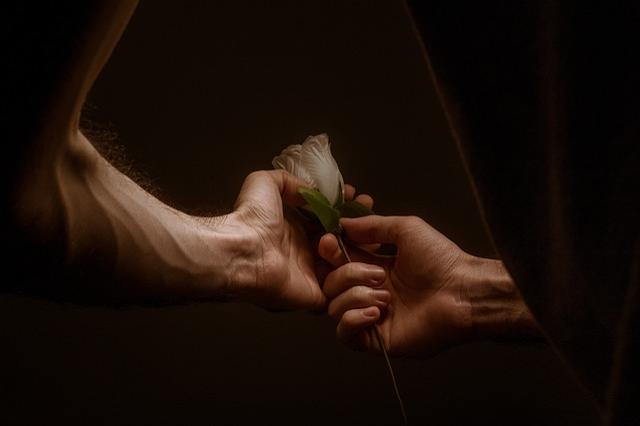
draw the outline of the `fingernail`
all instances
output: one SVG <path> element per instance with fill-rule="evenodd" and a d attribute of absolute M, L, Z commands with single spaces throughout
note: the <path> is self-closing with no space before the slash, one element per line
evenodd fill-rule
<path fill-rule="evenodd" d="M 386 277 L 386 272 L 382 267 L 375 265 L 365 265 L 365 273 L 370 283 L 374 285 L 378 285 L 383 283 Z"/>
<path fill-rule="evenodd" d="M 364 316 L 370 318 L 376 318 L 378 315 L 378 309 L 375 307 L 369 307 L 364 310 L 363 313 Z"/>
<path fill-rule="evenodd" d="M 385 304 L 388 304 L 391 300 L 391 294 L 386 290 L 378 289 L 374 289 L 376 290 L 372 290 L 372 294 L 376 300 Z"/>

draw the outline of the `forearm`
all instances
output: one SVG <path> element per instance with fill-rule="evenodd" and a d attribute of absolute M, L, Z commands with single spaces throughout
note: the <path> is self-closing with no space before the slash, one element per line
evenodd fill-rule
<path fill-rule="evenodd" d="M 24 188 L 25 197 L 21 205 L 21 217 L 26 224 L 36 223 L 32 215 L 50 224 L 35 231 L 37 238 L 50 238 L 52 234 L 62 235 L 58 245 L 64 252 L 64 269 L 82 271 L 82 282 L 73 284 L 85 287 L 83 291 L 106 293 L 118 300 L 175 301 L 235 298 L 235 293 L 256 279 L 255 238 L 253 232 L 231 215 L 205 219 L 195 218 L 163 204 L 109 164 L 93 147 L 81 133 L 77 132 L 76 137 L 69 141 L 68 148 L 54 167 L 49 182 L 32 182 L 33 188 Z"/>
<path fill-rule="evenodd" d="M 476 339 L 489 339 L 516 338 L 534 336 L 542 336 L 535 320 L 521 296 L 519 291 L 501 261 L 497 260 L 468 256 L 464 262 L 465 287 L 466 296 L 471 308 L 471 336 Z"/>
<path fill-rule="evenodd" d="M 63 288 L 50 289 L 71 281 L 83 288 L 74 287 L 71 293 L 77 295 L 90 289 L 108 293 L 119 299 L 154 300 L 186 300 L 209 298 L 230 298 L 255 284 L 257 259 L 260 255 L 256 233 L 237 219 L 237 214 L 203 220 L 186 215 L 160 202 L 114 168 L 99 155 L 78 129 L 81 108 L 92 85 L 118 41 L 136 6 L 136 0 L 97 1 L 75 9 L 73 13 L 53 16 L 55 22 L 61 22 L 60 28 L 47 26 L 44 34 L 56 33 L 61 38 L 39 37 L 33 47 L 34 69 L 52 62 L 55 72 L 45 67 L 41 79 L 48 79 L 47 90 L 28 100 L 33 102 L 29 125 L 19 129 L 15 144 L 20 146 L 20 155 L 6 157 L 10 164 L 9 189 L 3 202 L 8 213 L 8 242 L 14 246 L 10 258 L 17 275 L 10 285 L 22 290 L 28 285 L 23 278 L 32 277 L 39 292 L 45 287 L 47 296 L 58 296 Z M 26 33 L 38 28 L 24 27 Z"/>

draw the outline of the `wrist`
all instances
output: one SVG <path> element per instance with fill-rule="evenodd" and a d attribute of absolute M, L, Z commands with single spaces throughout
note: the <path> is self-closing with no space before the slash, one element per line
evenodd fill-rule
<path fill-rule="evenodd" d="M 204 298 L 241 302 L 250 301 L 259 276 L 260 254 L 260 246 L 257 234 L 249 227 L 237 218 L 235 212 L 223 216 L 202 218 L 198 217 L 189 217 L 195 224 L 197 244 L 193 251 L 190 269 L 188 273 L 189 281 L 201 291 Z M 203 266 L 198 267 L 192 267 L 199 264 Z"/>
<path fill-rule="evenodd" d="M 539 336 L 540 332 L 535 320 L 523 300 L 517 287 L 501 261 L 494 259 L 483 258 L 467 255 L 464 260 L 465 292 L 471 312 L 470 330 L 469 334 L 474 339 L 497 339 L 528 336 Z"/>

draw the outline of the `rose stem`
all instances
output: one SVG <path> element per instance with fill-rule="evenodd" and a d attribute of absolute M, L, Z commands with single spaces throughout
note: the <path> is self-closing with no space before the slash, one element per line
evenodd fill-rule
<path fill-rule="evenodd" d="M 373 326 L 373 328 L 378 344 L 381 349 L 385 359 L 386 363 L 392 382 L 396 398 L 397 398 L 405 425 L 408 425 L 408 420 L 402 398 L 400 394 L 395 375 L 386 348 L 386 344 L 377 324 Z M 348 263 L 350 263 L 351 259 L 342 238 L 341 234 L 336 234 L 338 244 Z"/>

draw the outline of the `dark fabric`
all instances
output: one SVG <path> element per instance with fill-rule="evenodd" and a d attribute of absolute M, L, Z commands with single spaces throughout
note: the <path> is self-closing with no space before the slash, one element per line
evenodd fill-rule
<path fill-rule="evenodd" d="M 495 245 L 538 321 L 561 355 L 571 364 L 599 402 L 606 421 L 615 424 L 639 424 L 638 371 L 638 316 L 640 264 L 640 61 L 640 2 L 577 2 L 499 1 L 478 2 L 417 0 L 409 3 L 424 44 L 440 94 L 466 163 Z"/>

